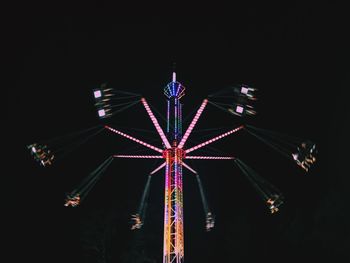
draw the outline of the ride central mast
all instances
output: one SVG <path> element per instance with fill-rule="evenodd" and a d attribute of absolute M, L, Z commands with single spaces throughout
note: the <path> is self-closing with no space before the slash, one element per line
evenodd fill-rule
<path fill-rule="evenodd" d="M 182 162 L 185 152 L 179 145 L 181 143 L 182 135 L 182 105 L 180 100 L 185 94 L 184 92 L 185 88 L 182 84 L 176 81 L 176 73 L 174 72 L 172 77 L 172 81 L 164 88 L 164 93 L 167 98 L 167 137 L 171 145 L 171 147 L 163 151 L 166 162 L 165 173 L 165 189 L 164 212 L 164 234 L 163 257 L 163 263 L 184 263 L 184 235 L 183 212 L 183 191 Z"/>

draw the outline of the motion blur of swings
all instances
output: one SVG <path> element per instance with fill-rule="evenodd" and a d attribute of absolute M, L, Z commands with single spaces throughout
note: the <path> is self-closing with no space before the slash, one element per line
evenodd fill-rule
<path fill-rule="evenodd" d="M 237 86 L 224 89 L 216 93 L 209 95 L 210 100 L 209 101 L 212 105 L 217 107 L 223 110 L 239 117 L 244 117 L 256 115 L 257 113 L 255 109 L 255 105 L 257 100 L 257 96 L 256 95 L 257 89 L 250 87 L 246 85 Z"/>
<path fill-rule="evenodd" d="M 55 156 L 47 147 L 47 145 L 42 145 L 35 143 L 30 145 L 29 145 L 26 147 L 30 150 L 31 154 L 34 158 L 41 166 L 46 167 L 52 165 Z"/>
<path fill-rule="evenodd" d="M 33 143 L 27 146 L 27 148 L 30 152 L 31 156 L 43 167 L 49 167 L 59 160 L 61 160 L 87 142 L 101 133 L 106 130 L 104 126 L 100 124 L 98 125 L 53 138 Z M 93 90 L 93 95 L 98 117 L 103 119 L 111 117 L 133 106 L 140 102 L 141 95 L 139 94 L 122 91 L 107 87 L 106 82 L 98 88 Z M 110 156 L 99 166 L 85 178 L 82 181 L 75 189 L 66 195 L 64 206 L 69 207 L 78 207 L 99 180 L 113 160 L 113 156 Z"/>
<path fill-rule="evenodd" d="M 273 214 L 279 211 L 279 207 L 284 203 L 284 198 L 280 191 L 273 185 L 265 179 L 258 175 L 256 171 L 251 168 L 242 161 L 236 158 L 235 162 L 238 167 L 252 184 L 255 189 L 258 193 L 269 209 L 271 214 Z"/>
<path fill-rule="evenodd" d="M 245 129 L 248 133 L 252 135 L 290 160 L 294 162 L 307 173 L 310 169 L 316 162 L 317 149 L 315 143 L 309 140 L 305 140 L 295 137 L 281 133 L 264 129 L 258 128 L 247 124 Z"/>

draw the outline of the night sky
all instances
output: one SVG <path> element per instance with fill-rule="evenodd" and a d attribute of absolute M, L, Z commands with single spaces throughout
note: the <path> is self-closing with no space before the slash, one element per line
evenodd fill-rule
<path fill-rule="evenodd" d="M 138 232 L 130 231 L 130 215 L 136 211 L 148 173 L 161 163 L 153 160 L 115 160 L 80 207 L 64 208 L 65 193 L 72 191 L 82 180 L 111 154 L 154 153 L 117 135 L 105 131 L 48 168 L 40 167 L 30 156 L 26 145 L 105 123 L 160 146 L 157 134 L 120 127 L 140 128 L 154 131 L 153 127 L 141 103 L 105 121 L 98 120 L 91 91 L 105 82 L 113 88 L 142 94 L 156 110 L 156 114 L 163 128 L 166 105 L 163 89 L 171 79 L 172 66 L 176 63 L 177 78 L 186 88 L 183 111 L 185 128 L 202 101 L 209 94 L 242 82 L 259 90 L 258 113 L 254 118 L 242 119 L 228 114 L 209 105 L 198 123 L 197 129 L 224 127 L 216 132 L 193 132 L 190 145 L 244 123 L 312 140 L 318 145 L 318 161 L 307 175 L 299 167 L 243 131 L 211 145 L 225 154 L 238 157 L 282 191 L 286 199 L 278 214 L 272 215 L 244 176 L 231 161 L 193 161 L 188 163 L 200 173 L 211 209 L 216 216 L 216 227 L 209 233 L 205 232 L 204 214 L 195 177 L 185 170 L 184 179 L 185 262 L 255 262 L 261 260 L 290 262 L 298 260 L 312 260 L 349 258 L 350 240 L 348 197 L 348 178 L 345 124 L 348 120 L 345 91 L 349 83 L 345 19 L 341 8 L 328 4 L 290 6 L 234 4 L 229 8 L 207 6 L 166 9 L 161 12 L 148 6 L 123 8 L 102 3 L 80 6 L 59 6 L 42 13 L 42 6 L 24 6 L 15 15 L 11 25 L 14 75 L 11 86 L 7 86 L 6 145 L 10 146 L 3 174 L 10 182 L 4 202 L 8 211 L 8 242 L 14 263 L 22 256 L 33 262 L 162 262 L 164 177 L 161 171 L 153 177 L 144 228 Z"/>

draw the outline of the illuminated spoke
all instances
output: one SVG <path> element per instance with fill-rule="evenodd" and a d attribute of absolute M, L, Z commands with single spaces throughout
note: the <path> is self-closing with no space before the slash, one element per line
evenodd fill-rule
<path fill-rule="evenodd" d="M 182 162 L 182 165 L 187 169 L 193 173 L 196 174 L 198 174 L 197 171 L 196 171 L 188 165 L 186 163 Z"/>
<path fill-rule="evenodd" d="M 185 133 L 180 142 L 178 146 L 178 148 L 182 149 L 192 131 L 198 121 L 198 120 L 206 106 L 209 100 L 205 99 L 198 110 L 191 123 Z"/>
<path fill-rule="evenodd" d="M 142 141 L 122 132 L 112 128 L 108 126 L 105 126 L 105 128 L 110 130 L 111 131 L 124 137 L 131 140 L 136 142 L 142 145 L 158 152 L 163 153 L 163 150 L 159 148 Z"/>
<path fill-rule="evenodd" d="M 166 162 L 165 162 L 151 172 L 150 175 L 152 175 L 159 171 L 160 170 L 164 167 L 166 166 Z"/>
<path fill-rule="evenodd" d="M 114 158 L 123 158 L 140 159 L 163 159 L 163 156 L 147 155 L 113 155 Z"/>
<path fill-rule="evenodd" d="M 233 160 L 236 158 L 232 156 L 186 156 L 185 159 L 190 159 L 207 160 Z"/>
<path fill-rule="evenodd" d="M 147 112 L 151 119 L 151 120 L 160 136 L 164 144 L 167 149 L 171 148 L 171 146 L 168 140 L 158 122 L 158 121 L 151 110 L 145 98 L 142 98 L 141 101 L 143 104 Z"/>
<path fill-rule="evenodd" d="M 241 125 L 243 126 L 239 126 L 239 127 L 225 133 L 215 137 L 209 140 L 195 146 L 191 148 L 186 150 L 186 153 L 188 153 L 201 148 L 216 141 L 232 134 L 242 129 L 245 126 Z"/>

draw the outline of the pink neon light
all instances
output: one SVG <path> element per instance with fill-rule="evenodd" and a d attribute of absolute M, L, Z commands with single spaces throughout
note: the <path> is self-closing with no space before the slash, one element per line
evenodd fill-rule
<path fill-rule="evenodd" d="M 249 89 L 245 87 L 242 87 L 241 89 L 241 93 L 246 94 L 248 94 Z"/>
<path fill-rule="evenodd" d="M 166 163 L 165 161 L 163 164 L 162 164 L 150 173 L 150 175 L 152 175 L 156 173 L 158 171 L 164 167 L 165 167 Z"/>
<path fill-rule="evenodd" d="M 163 150 L 159 148 L 144 142 L 129 135 L 117 130 L 110 127 L 106 125 L 105 128 L 106 128 L 113 132 L 129 139 L 138 143 L 142 145 L 158 152 L 163 153 Z"/>
<path fill-rule="evenodd" d="M 240 130 L 245 127 L 243 125 L 236 128 L 223 134 L 213 138 L 207 141 L 197 145 L 191 148 L 186 150 L 185 152 L 188 153 L 203 147 L 218 140 L 223 138 Z"/>
<path fill-rule="evenodd" d="M 239 106 L 236 107 L 236 112 L 239 113 L 243 113 L 243 107 Z"/>
<path fill-rule="evenodd" d="M 103 109 L 99 110 L 98 113 L 99 117 L 102 117 L 106 115 L 105 110 Z"/>
<path fill-rule="evenodd" d="M 197 172 L 188 165 L 183 162 L 182 161 L 182 165 L 190 171 L 195 174 L 199 174 Z"/>
<path fill-rule="evenodd" d="M 194 159 L 211 160 L 233 160 L 237 158 L 230 156 L 187 156 L 184 158 L 189 159 Z"/>
<path fill-rule="evenodd" d="M 94 90 L 94 97 L 97 98 L 101 97 L 102 95 L 100 90 L 96 90 L 95 92 Z"/>
<path fill-rule="evenodd" d="M 185 133 L 178 146 L 178 148 L 182 149 L 184 145 L 192 131 L 196 124 L 198 120 L 206 106 L 208 102 L 208 100 L 206 99 L 204 99 L 200 107 L 197 112 L 188 128 Z"/>
<path fill-rule="evenodd" d="M 146 159 L 163 159 L 163 156 L 147 155 L 113 155 L 114 158 L 129 158 Z"/>
<path fill-rule="evenodd" d="M 143 104 L 154 125 L 162 140 L 166 148 L 169 149 L 171 148 L 171 146 L 168 140 L 158 122 L 156 118 L 150 108 L 145 98 L 142 98 L 141 101 Z"/>

